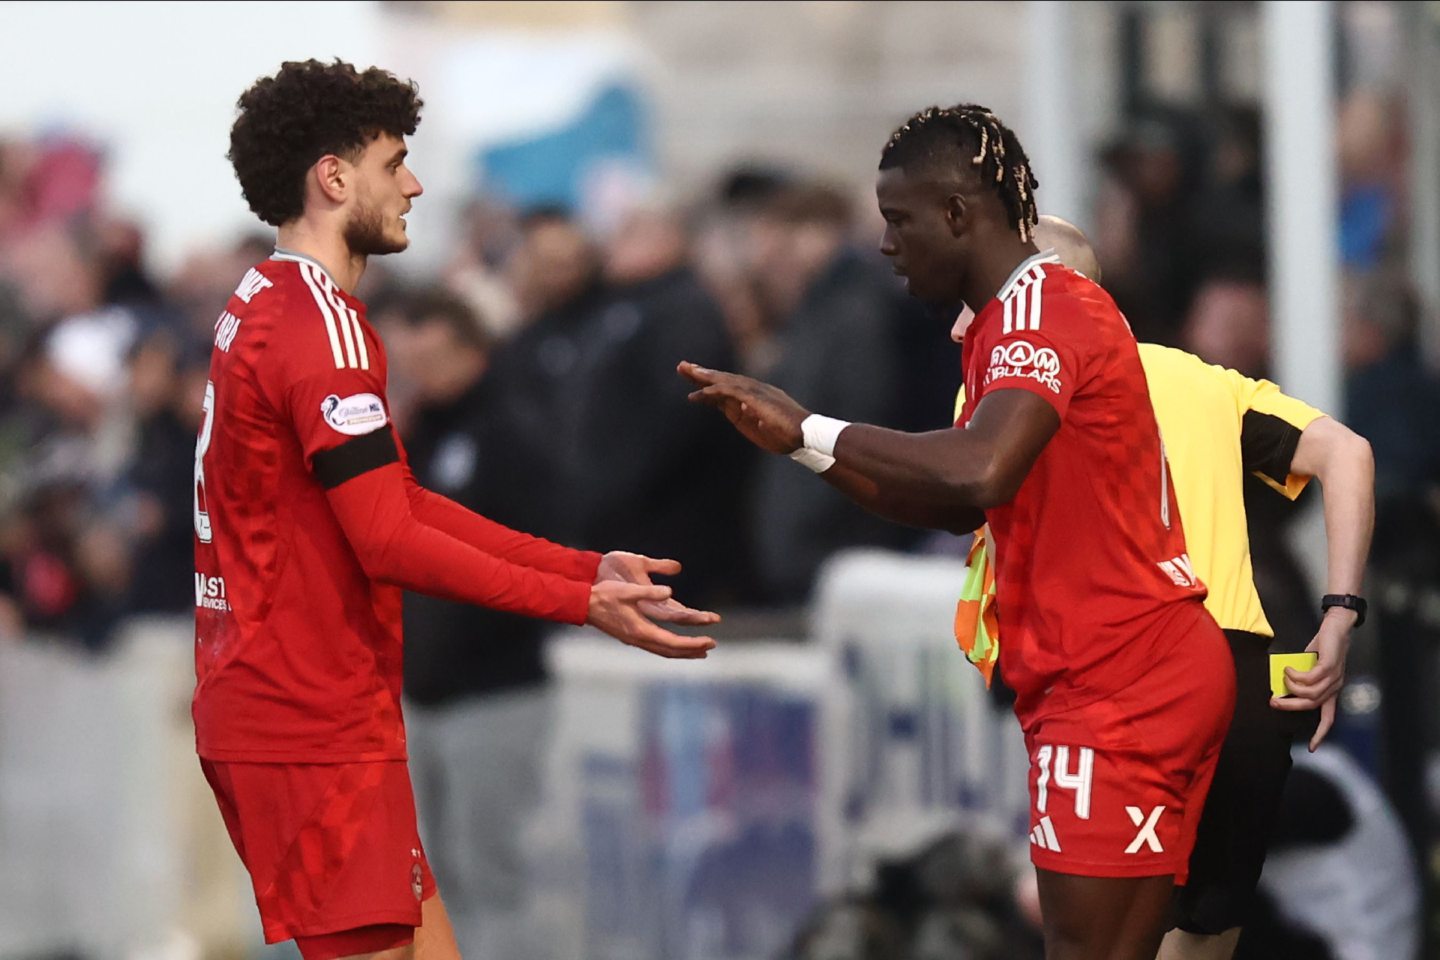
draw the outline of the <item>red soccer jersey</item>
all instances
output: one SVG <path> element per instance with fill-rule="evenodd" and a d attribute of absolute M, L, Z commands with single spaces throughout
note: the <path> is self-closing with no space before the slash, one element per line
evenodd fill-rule
<path fill-rule="evenodd" d="M 319 264 L 299 255 L 280 254 L 248 272 L 218 320 L 195 467 L 197 685 L 192 706 L 199 754 L 206 759 L 229 761 L 343 762 L 406 758 L 401 709 L 401 588 L 368 577 L 315 472 L 317 463 L 359 438 L 389 440 L 385 352 L 360 302 L 338 287 Z M 572 551 L 495 526 L 429 493 L 412 488 L 410 501 L 418 511 L 431 508 L 456 539 L 457 557 L 504 581 L 502 592 L 474 589 L 483 602 L 551 619 L 583 622 L 598 555 Z M 532 570 L 469 549 L 467 543 L 502 557 L 524 551 Z"/>
<path fill-rule="evenodd" d="M 1026 260 L 967 330 L 963 350 L 966 399 L 956 426 L 964 428 L 987 393 L 1003 389 L 1026 389 L 1053 406 L 1062 422 L 1010 503 L 985 511 L 995 545 L 996 591 L 1003 630 L 1000 658 L 1001 673 L 1018 694 L 1016 709 L 1022 723 L 1110 695 L 1131 683 L 1160 657 L 1184 654 L 1171 648 L 1203 612 L 1205 589 L 1190 570 L 1182 529 L 1135 339 L 1108 293 L 1045 253 Z"/>

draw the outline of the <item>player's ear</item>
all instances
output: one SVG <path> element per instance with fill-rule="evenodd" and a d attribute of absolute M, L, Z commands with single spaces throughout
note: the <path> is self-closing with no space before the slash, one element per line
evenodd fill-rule
<path fill-rule="evenodd" d="M 964 195 L 958 192 L 954 192 L 945 197 L 944 212 L 946 224 L 952 236 L 958 238 L 968 230 L 972 210 Z"/>
<path fill-rule="evenodd" d="M 343 203 L 348 193 L 348 166 L 339 156 L 328 154 L 319 159 L 312 168 L 314 182 L 324 197 L 333 203 Z"/>

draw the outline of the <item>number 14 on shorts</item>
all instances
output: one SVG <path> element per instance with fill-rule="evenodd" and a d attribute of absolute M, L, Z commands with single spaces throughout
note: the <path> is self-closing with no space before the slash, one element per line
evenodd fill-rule
<path fill-rule="evenodd" d="M 1082 822 L 1091 820 L 1095 773 L 1095 752 L 1093 748 L 1046 744 L 1039 747 L 1034 756 L 1036 771 L 1033 797 L 1036 822 L 1030 833 L 1030 841 L 1035 847 L 1055 853 L 1063 852 L 1061 836 L 1054 823 L 1057 818 L 1072 829 Z M 1163 853 L 1164 847 L 1156 830 L 1167 807 L 1163 804 L 1151 806 L 1148 811 L 1140 806 L 1125 804 L 1124 808 L 1127 818 L 1136 831 L 1123 850 L 1124 854 Z M 1064 813 L 1073 813 L 1074 822 L 1061 814 L 1058 804 L 1065 804 Z"/>

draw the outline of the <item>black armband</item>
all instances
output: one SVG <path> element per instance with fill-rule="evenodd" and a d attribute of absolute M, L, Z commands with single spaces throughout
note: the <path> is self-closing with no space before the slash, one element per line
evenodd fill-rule
<path fill-rule="evenodd" d="M 391 429 L 387 427 L 354 438 L 336 447 L 314 453 L 312 460 L 312 472 L 326 490 L 332 489 L 362 474 L 398 461 L 399 457 L 395 439 Z"/>

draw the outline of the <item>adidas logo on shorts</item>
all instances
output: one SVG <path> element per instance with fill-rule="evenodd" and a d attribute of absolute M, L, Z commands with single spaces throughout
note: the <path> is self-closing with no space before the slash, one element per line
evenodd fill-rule
<path fill-rule="evenodd" d="M 1030 833 L 1030 841 L 1042 849 L 1061 853 L 1061 847 L 1049 816 L 1043 816 Z"/>

